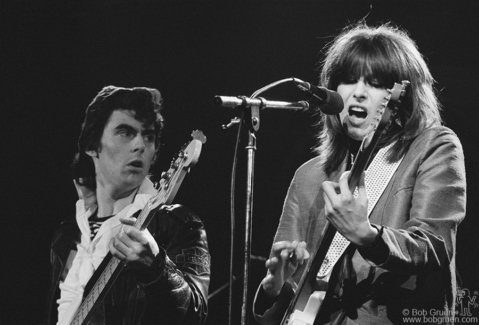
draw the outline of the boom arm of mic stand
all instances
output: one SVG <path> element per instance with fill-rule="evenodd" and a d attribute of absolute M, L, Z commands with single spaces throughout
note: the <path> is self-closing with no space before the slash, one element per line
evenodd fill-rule
<path fill-rule="evenodd" d="M 311 108 L 307 101 L 291 102 L 279 101 L 275 101 L 267 100 L 261 97 L 255 98 L 251 98 L 244 96 L 214 96 L 213 103 L 215 106 L 229 108 L 248 108 L 254 105 L 258 106 L 260 110 L 261 109 L 281 109 L 294 110 L 307 111 Z"/>

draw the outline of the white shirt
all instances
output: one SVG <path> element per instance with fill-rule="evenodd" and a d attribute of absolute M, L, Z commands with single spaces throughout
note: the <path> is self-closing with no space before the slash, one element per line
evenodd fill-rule
<path fill-rule="evenodd" d="M 104 222 L 98 230 L 98 232 L 92 241 L 88 219 L 96 209 L 96 205 L 88 206 L 83 198 L 79 199 L 76 204 L 76 220 L 81 232 L 81 239 L 79 244 L 77 244 L 77 252 L 70 268 L 64 282 L 60 282 L 61 295 L 57 302 L 59 304 L 58 311 L 58 319 L 61 320 L 69 309 L 71 304 L 74 311 L 79 307 L 85 286 L 108 252 L 110 239 L 118 234 L 121 228 L 120 218 L 128 217 L 132 215 L 143 208 L 147 202 L 156 192 L 151 181 L 145 178 L 138 191 L 133 202 L 127 206 L 117 214 Z"/>

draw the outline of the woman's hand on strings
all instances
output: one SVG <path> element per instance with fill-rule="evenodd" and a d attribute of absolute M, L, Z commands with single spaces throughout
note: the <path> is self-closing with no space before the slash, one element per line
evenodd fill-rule
<path fill-rule="evenodd" d="M 368 201 L 365 185 L 365 172 L 361 175 L 358 186 L 358 196 L 355 198 L 349 188 L 348 181 L 349 172 L 345 172 L 341 177 L 338 183 L 327 181 L 323 182 L 322 187 L 324 191 L 325 211 L 325 215 L 329 222 L 347 239 L 351 242 L 359 246 L 367 246 L 373 242 L 378 232 L 376 228 L 372 227 L 369 221 L 367 213 Z"/>

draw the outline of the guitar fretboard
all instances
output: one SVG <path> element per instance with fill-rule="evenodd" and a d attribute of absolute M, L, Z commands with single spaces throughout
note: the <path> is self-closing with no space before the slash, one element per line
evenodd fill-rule
<path fill-rule="evenodd" d="M 89 315 L 91 311 L 95 305 L 103 291 L 112 278 L 114 279 L 115 272 L 118 268 L 118 274 L 121 269 L 117 267 L 121 264 L 118 259 L 110 255 L 111 258 L 105 269 L 101 274 L 97 281 L 87 296 L 83 301 L 81 305 L 77 311 L 74 318 L 71 323 L 73 325 L 81 325 Z"/>
<path fill-rule="evenodd" d="M 73 325 L 82 325 L 84 321 L 91 317 L 91 311 L 96 308 L 98 303 L 102 301 L 103 297 L 107 293 L 114 281 L 121 271 L 124 265 L 116 258 L 109 253 L 104 260 L 109 260 L 106 266 L 99 276 L 91 290 L 82 302 L 70 324 Z M 134 227 L 140 229 L 144 229 L 148 224 L 160 205 L 165 203 L 167 194 L 163 191 L 160 190 L 157 195 L 156 195 L 149 200 L 137 218 L 134 224 Z M 161 184 L 163 189 L 166 189 L 168 180 L 163 179 Z"/>

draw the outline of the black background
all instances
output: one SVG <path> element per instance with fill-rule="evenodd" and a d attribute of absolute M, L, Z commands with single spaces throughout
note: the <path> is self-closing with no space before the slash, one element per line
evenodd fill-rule
<path fill-rule="evenodd" d="M 424 55 L 437 82 L 436 87 L 444 107 L 444 123 L 457 133 L 464 147 L 468 185 L 467 217 L 460 226 L 457 239 L 457 265 L 463 279 L 463 287 L 478 292 L 478 185 L 477 122 L 479 118 L 477 100 L 478 7 L 475 1 L 282 1 L 30 1 L 3 2 L 0 8 L 1 57 L 0 61 L 2 141 L 2 212 L 0 233 L 2 258 L 0 324 L 35 324 L 41 319 L 48 283 L 49 261 L 49 244 L 56 225 L 74 210 L 76 195 L 69 173 L 69 169 L 86 107 L 103 86 L 114 85 L 126 87 L 145 86 L 158 88 L 164 97 L 166 126 L 163 136 L 161 157 L 156 171 L 164 170 L 175 153 L 187 141 L 192 130 L 201 128 L 208 138 L 197 165 L 185 179 L 175 201 L 189 207 L 203 219 L 208 233 L 212 263 L 211 293 L 228 282 L 230 247 L 230 176 L 236 133 L 235 128 L 225 133 L 220 127 L 238 114 L 234 111 L 213 107 L 212 100 L 215 95 L 250 95 L 256 90 L 276 80 L 293 77 L 316 83 L 318 79 L 317 62 L 322 58 L 321 49 L 347 24 L 365 17 L 370 24 L 391 21 L 408 30 Z M 296 168 L 310 158 L 316 130 L 313 125 L 316 119 L 309 114 L 286 111 L 262 111 L 256 157 L 252 251 L 253 256 L 267 257 L 278 221 L 285 193 Z M 243 249 L 246 143 L 242 137 L 238 164 L 235 276 L 242 277 Z M 228 290 L 223 290 L 210 299 L 207 324 L 224 324 L 228 322 Z M 298 101 L 301 95 L 292 85 L 282 85 L 262 95 L 267 99 Z M 252 260 L 249 289 L 250 300 L 265 273 L 264 261 Z M 241 279 L 235 285 L 234 324 L 239 324 L 243 284 Z M 479 306 L 472 309 L 478 317 Z"/>

